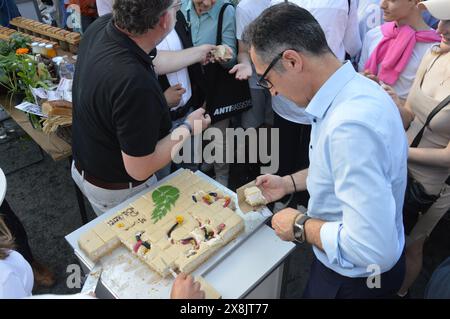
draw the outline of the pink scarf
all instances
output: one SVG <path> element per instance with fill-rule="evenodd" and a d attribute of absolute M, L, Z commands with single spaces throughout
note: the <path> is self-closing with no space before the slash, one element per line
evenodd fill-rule
<path fill-rule="evenodd" d="M 383 37 L 382 41 L 378 44 L 376 48 L 365 65 L 365 70 L 369 70 L 372 74 L 377 75 L 380 80 L 387 84 L 392 85 L 398 80 L 399 76 L 407 66 L 417 42 L 422 42 L 427 43 L 438 42 L 442 39 L 435 30 L 420 31 L 416 31 L 408 25 L 404 25 L 400 27 L 396 26 L 395 22 L 386 22 L 381 27 Z M 378 73 L 378 65 L 381 63 L 380 71 Z"/>

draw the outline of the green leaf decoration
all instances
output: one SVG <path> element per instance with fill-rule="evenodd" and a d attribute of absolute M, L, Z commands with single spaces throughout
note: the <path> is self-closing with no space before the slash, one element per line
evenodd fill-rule
<path fill-rule="evenodd" d="M 155 223 L 162 219 L 170 210 L 175 204 L 180 195 L 179 189 L 169 185 L 165 185 L 158 188 L 152 194 L 152 198 L 155 205 L 155 208 L 152 214 L 152 219 L 154 223 Z"/>

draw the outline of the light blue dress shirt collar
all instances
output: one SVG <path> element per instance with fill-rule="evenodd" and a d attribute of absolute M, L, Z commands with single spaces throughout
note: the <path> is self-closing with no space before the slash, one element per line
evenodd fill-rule
<path fill-rule="evenodd" d="M 333 101 L 336 97 L 342 90 L 357 74 L 352 65 L 351 62 L 347 62 L 340 67 L 324 84 L 314 96 L 308 105 L 305 111 L 308 115 L 314 118 L 322 119 L 325 115 L 331 105 Z"/>

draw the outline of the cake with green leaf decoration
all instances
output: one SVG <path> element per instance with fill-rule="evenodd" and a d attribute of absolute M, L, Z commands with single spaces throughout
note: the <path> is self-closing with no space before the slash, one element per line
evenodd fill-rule
<path fill-rule="evenodd" d="M 235 211 L 235 204 L 231 197 L 223 193 L 212 184 L 188 170 L 182 170 L 180 173 L 169 179 L 162 185 L 133 202 L 104 222 L 99 224 L 81 236 L 78 242 L 80 247 L 94 262 L 122 244 L 143 261 L 152 269 L 164 277 L 168 276 L 172 270 L 190 273 L 206 261 L 219 249 L 238 236 L 245 228 L 243 219 Z"/>

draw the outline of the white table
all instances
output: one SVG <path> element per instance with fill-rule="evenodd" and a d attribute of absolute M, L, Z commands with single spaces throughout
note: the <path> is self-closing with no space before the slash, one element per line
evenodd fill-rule
<path fill-rule="evenodd" d="M 6 194 L 7 184 L 6 178 L 1 168 L 0 169 L 0 205 L 2 204 Z"/>
<path fill-rule="evenodd" d="M 244 298 L 279 298 L 284 260 L 295 247 L 294 243 L 281 241 L 268 226 L 261 224 L 249 232 L 246 228 L 246 236 L 239 243 L 234 245 L 231 243 L 222 249 L 230 249 L 222 256 L 217 253 L 207 262 L 198 271 L 208 282 L 220 292 L 223 298 L 231 299 Z M 169 298 L 171 279 L 164 284 L 168 287 L 158 294 L 148 290 L 160 290 L 161 284 L 152 286 L 151 281 L 150 269 L 123 247 L 116 249 L 112 254 L 102 258 L 102 263 L 106 264 L 96 295 L 101 298 L 150 298 L 156 295 L 160 298 Z M 80 235 L 88 229 L 115 213 L 118 209 L 113 209 L 66 236 L 66 241 L 71 245 L 85 272 L 89 272 L 94 267 L 94 263 L 87 258 L 79 248 L 77 241 Z M 133 198 L 118 206 L 126 205 Z M 142 196 L 139 193 L 136 197 Z"/>

